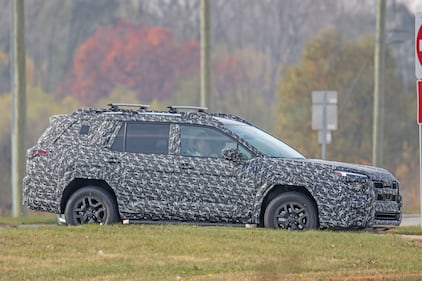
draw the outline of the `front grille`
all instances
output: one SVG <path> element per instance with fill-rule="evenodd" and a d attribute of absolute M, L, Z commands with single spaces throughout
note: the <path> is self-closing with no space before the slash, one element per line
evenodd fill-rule
<path fill-rule="evenodd" d="M 379 181 L 373 181 L 373 185 L 375 188 L 375 197 L 377 201 L 390 202 L 398 202 L 400 201 L 399 188 L 399 183 L 396 181 L 389 182 Z"/>
<path fill-rule="evenodd" d="M 375 188 L 381 189 L 382 188 L 387 188 L 398 189 L 399 187 L 399 186 L 398 182 L 395 181 L 390 184 L 385 183 L 381 181 L 374 181 L 373 183 Z"/>
<path fill-rule="evenodd" d="M 380 212 L 376 212 L 375 215 L 375 219 L 378 220 L 384 220 L 395 221 L 400 220 L 400 213 L 394 213 Z"/>
<path fill-rule="evenodd" d="M 395 201 L 397 200 L 397 196 L 393 194 L 378 194 L 377 196 L 377 200 L 380 201 Z"/>
<path fill-rule="evenodd" d="M 374 182 L 374 187 L 379 189 L 384 187 L 383 183 L 381 182 Z"/>

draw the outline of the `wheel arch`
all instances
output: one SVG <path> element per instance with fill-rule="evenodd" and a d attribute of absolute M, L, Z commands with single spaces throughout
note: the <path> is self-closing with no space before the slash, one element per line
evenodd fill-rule
<path fill-rule="evenodd" d="M 103 180 L 91 179 L 76 178 L 63 190 L 62 195 L 62 197 L 60 205 L 60 213 L 63 214 L 65 210 L 67 202 L 73 193 L 82 188 L 88 186 L 95 186 L 100 188 L 104 190 L 109 193 L 112 197 L 115 205 L 118 211 L 118 207 L 117 200 L 114 190 L 108 185 L 108 183 Z"/>
<path fill-rule="evenodd" d="M 284 185 L 280 184 L 276 184 L 268 191 L 263 200 L 261 206 L 259 220 L 259 226 L 262 227 L 264 226 L 264 214 L 266 209 L 268 205 L 272 200 L 278 196 L 283 193 L 290 192 L 297 192 L 302 194 L 306 196 L 313 202 L 315 209 L 317 213 L 318 222 L 319 224 L 319 214 L 318 205 L 315 199 L 309 191 L 304 186 Z"/>

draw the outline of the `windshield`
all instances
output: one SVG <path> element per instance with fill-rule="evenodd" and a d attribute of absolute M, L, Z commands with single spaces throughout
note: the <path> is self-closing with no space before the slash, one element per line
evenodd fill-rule
<path fill-rule="evenodd" d="M 245 124 L 238 122 L 225 123 L 225 127 L 246 141 L 267 157 L 288 158 L 304 158 L 304 156 L 286 144 L 272 136 L 261 130 L 255 127 Z"/>

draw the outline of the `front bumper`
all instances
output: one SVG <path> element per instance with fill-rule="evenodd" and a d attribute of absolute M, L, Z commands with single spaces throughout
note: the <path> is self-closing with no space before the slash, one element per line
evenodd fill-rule
<path fill-rule="evenodd" d="M 374 207 L 374 216 L 373 227 L 378 228 L 388 228 L 397 227 L 400 225 L 402 218 L 402 198 L 400 194 L 399 185 L 398 181 L 388 182 L 377 181 L 373 182 L 375 198 Z"/>
<path fill-rule="evenodd" d="M 399 202 L 394 202 L 376 201 L 375 204 L 374 220 L 371 227 L 376 228 L 390 228 L 397 227 L 401 224 L 402 216 L 402 212 L 401 210 L 402 206 L 401 197 Z"/>

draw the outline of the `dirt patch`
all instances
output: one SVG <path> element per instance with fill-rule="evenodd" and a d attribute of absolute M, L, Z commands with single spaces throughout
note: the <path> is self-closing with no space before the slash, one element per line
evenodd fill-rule
<path fill-rule="evenodd" d="M 400 237 L 407 239 L 418 240 L 422 240 L 422 235 L 400 235 Z"/>

